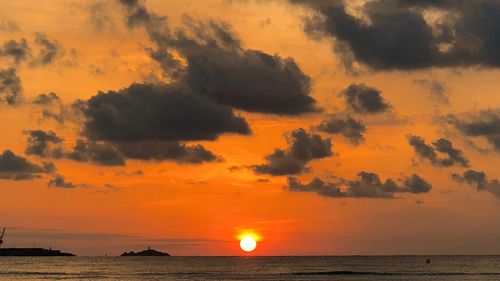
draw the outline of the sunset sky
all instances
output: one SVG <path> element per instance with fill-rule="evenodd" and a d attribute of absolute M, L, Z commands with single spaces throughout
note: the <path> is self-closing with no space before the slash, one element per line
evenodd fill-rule
<path fill-rule="evenodd" d="M 247 232 L 260 237 L 254 255 L 442 254 L 500 254 L 500 40 L 500 1 L 461 1 L 358 0 L 354 1 L 252 0 L 98 0 L 84 1 L 60 0 L 0 1 L 0 191 L 0 227 L 7 227 L 4 247 L 53 247 L 81 255 L 114 255 L 151 246 L 174 255 L 241 255 L 238 237 Z"/>

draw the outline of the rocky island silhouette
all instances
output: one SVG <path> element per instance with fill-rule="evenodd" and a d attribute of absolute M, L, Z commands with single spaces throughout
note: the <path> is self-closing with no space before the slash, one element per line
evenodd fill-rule
<path fill-rule="evenodd" d="M 124 252 L 121 256 L 170 256 L 170 254 L 154 250 L 149 247 L 147 248 L 149 249 L 138 252 L 134 252 L 132 251 L 128 252 Z"/>

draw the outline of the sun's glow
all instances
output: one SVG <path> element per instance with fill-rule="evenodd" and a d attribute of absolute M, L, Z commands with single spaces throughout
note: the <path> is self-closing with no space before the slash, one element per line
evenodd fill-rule
<path fill-rule="evenodd" d="M 257 245 L 257 243 L 255 239 L 251 236 L 250 235 L 246 235 L 241 239 L 240 244 L 241 249 L 246 252 L 250 252 L 254 251 Z"/>

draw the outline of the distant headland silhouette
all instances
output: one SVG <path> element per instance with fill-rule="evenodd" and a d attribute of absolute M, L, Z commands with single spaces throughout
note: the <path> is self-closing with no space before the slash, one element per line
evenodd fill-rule
<path fill-rule="evenodd" d="M 47 249 L 39 248 L 0 248 L 0 256 L 75 256 L 74 254 L 62 252 L 58 250 Z M 0 247 L 3 245 L 5 232 L 5 228 L 4 227 L 0 236 Z"/>

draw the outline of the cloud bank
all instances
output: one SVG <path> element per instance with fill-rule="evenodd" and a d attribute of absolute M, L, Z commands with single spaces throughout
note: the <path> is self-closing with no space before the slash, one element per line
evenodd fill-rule
<path fill-rule="evenodd" d="M 287 190 L 293 192 L 312 192 L 324 197 L 341 198 L 394 198 L 395 194 L 402 193 L 412 193 L 417 194 L 430 192 L 432 185 L 416 174 L 403 178 L 401 184 L 390 178 L 383 182 L 377 174 L 368 172 L 360 172 L 355 180 L 338 179 L 335 181 L 324 181 L 316 177 L 309 183 L 302 184 L 296 177 L 289 177 L 288 180 Z"/>
<path fill-rule="evenodd" d="M 353 60 L 376 70 L 413 70 L 434 67 L 462 67 L 473 66 L 500 67 L 500 45 L 497 39 L 500 35 L 500 3 L 496 1 L 441 0 L 433 1 L 381 0 L 367 1 L 354 12 L 348 8 L 349 1 L 325 0 L 290 0 L 291 3 L 300 4 L 313 10 L 315 14 L 306 20 L 304 31 L 314 38 L 323 37 L 335 39 L 334 48 L 347 65 L 353 65 Z M 434 17 L 427 17 L 428 13 L 433 13 Z"/>

